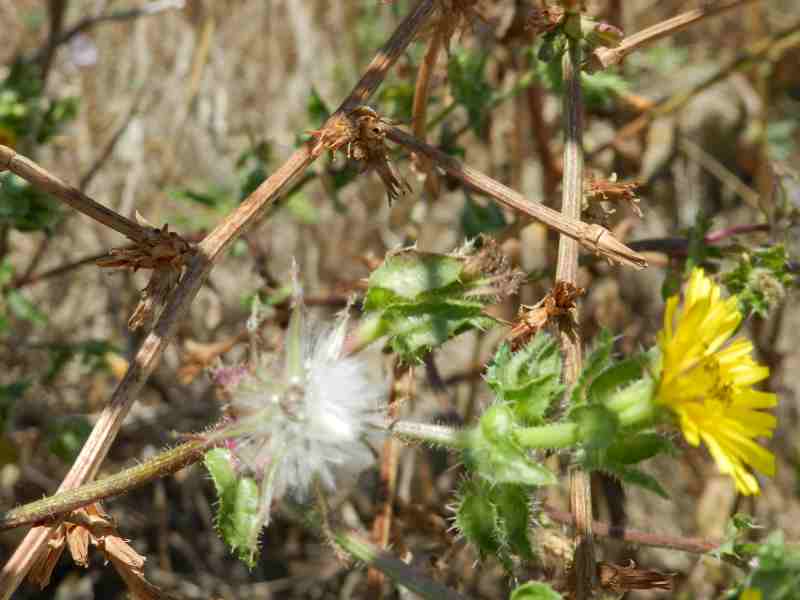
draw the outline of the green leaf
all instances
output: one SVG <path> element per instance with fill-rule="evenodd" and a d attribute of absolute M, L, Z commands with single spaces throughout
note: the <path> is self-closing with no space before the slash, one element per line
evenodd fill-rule
<path fill-rule="evenodd" d="M 506 219 L 502 209 L 494 202 L 490 202 L 485 205 L 482 205 L 474 201 L 470 195 L 466 194 L 464 203 L 460 216 L 461 228 L 466 238 L 473 238 L 484 233 L 490 233 L 504 229 L 507 225 Z"/>
<path fill-rule="evenodd" d="M 661 485 L 659 481 L 650 475 L 636 468 L 622 465 L 615 464 L 613 465 L 606 465 L 603 470 L 615 476 L 625 483 L 638 486 L 652 492 L 665 499 L 669 499 L 669 495 Z"/>
<path fill-rule="evenodd" d="M 507 569 L 511 568 L 514 555 L 530 561 L 534 556 L 528 537 L 528 529 L 530 521 L 530 508 L 528 494 L 525 488 L 515 485 L 493 485 L 481 479 L 472 478 L 463 481 L 457 495 L 455 518 L 456 529 L 477 549 L 481 557 L 493 556 L 502 562 Z"/>
<path fill-rule="evenodd" d="M 557 344 L 550 335 L 540 331 L 529 343 L 512 354 L 508 344 L 501 345 L 487 370 L 486 380 L 499 401 L 508 403 L 514 410 L 519 421 L 525 425 L 535 425 L 540 424 L 546 411 L 563 392 L 564 387 L 561 381 L 562 359 Z"/>
<path fill-rule="evenodd" d="M 495 320 L 484 313 L 485 304 L 496 302 L 517 290 L 522 273 L 510 268 L 495 244 L 479 238 L 451 255 L 432 254 L 409 249 L 389 254 L 382 265 L 371 274 L 364 305 L 365 317 L 352 337 L 362 346 L 388 334 L 392 349 L 406 362 L 417 362 L 424 354 L 455 336 L 471 329 L 484 329 L 495 325 Z"/>
<path fill-rule="evenodd" d="M 252 478 L 240 475 L 233 466 L 231 454 L 228 450 L 217 448 L 206 453 L 204 463 L 213 481 L 217 494 L 218 500 L 216 520 L 216 526 L 225 541 L 244 563 L 253 568 L 259 551 L 257 543 L 260 526 L 257 516 L 259 504 L 259 490 L 257 482 Z"/>
<path fill-rule="evenodd" d="M 407 250 L 388 256 L 382 265 L 369 276 L 369 290 L 365 304 L 365 310 L 377 310 L 385 307 L 399 299 L 416 300 L 421 294 L 434 292 L 458 282 L 463 268 L 462 261 L 452 256 L 419 252 L 414 250 Z"/>
<path fill-rule="evenodd" d="M 441 302 L 437 303 L 398 305 L 386 310 L 382 315 L 383 327 L 391 333 L 390 343 L 393 351 L 401 355 L 406 362 L 415 362 L 432 349 L 439 346 L 455 336 L 472 329 L 485 330 L 496 324 L 495 320 L 483 314 L 481 307 L 462 306 L 454 303 Z"/>
<path fill-rule="evenodd" d="M 503 430 L 498 426 L 500 413 L 504 409 L 503 405 L 495 405 L 484 414 L 490 425 L 483 426 L 487 423 L 482 416 L 481 424 L 465 433 L 465 446 L 463 456 L 465 467 L 492 484 L 517 484 L 529 486 L 553 485 L 558 482 L 556 476 L 545 467 L 534 462 L 526 451 L 515 443 L 509 427 L 505 427 L 507 435 L 501 435 Z M 500 410 L 492 410 L 498 406 Z"/>
<path fill-rule="evenodd" d="M 472 545 L 476 547 L 481 557 L 488 555 L 496 555 L 500 548 L 500 541 L 497 535 L 497 523 L 499 518 L 496 505 L 492 501 L 487 491 L 489 487 L 477 479 L 468 479 L 463 481 L 458 496 L 454 522 L 457 529 Z"/>
<path fill-rule="evenodd" d="M 58 203 L 47 195 L 35 189 L 26 181 L 12 173 L 0 173 L 0 225 L 7 225 L 23 232 L 41 231 L 51 229 L 63 216 L 63 212 Z"/>
<path fill-rule="evenodd" d="M 331 115 L 331 111 L 320 95 L 316 88 L 313 85 L 307 103 L 306 111 L 312 128 L 320 128 Z"/>
<path fill-rule="evenodd" d="M 58 457 L 66 463 L 70 464 L 75 460 L 92 430 L 92 426 L 86 418 L 76 416 L 65 418 L 47 420 L 47 426 L 48 448 L 51 453 Z"/>
<path fill-rule="evenodd" d="M 561 595 L 552 589 L 548 584 L 540 582 L 528 582 L 519 586 L 511 593 L 510 600 L 563 600 Z"/>
<path fill-rule="evenodd" d="M 6 295 L 6 302 L 11 313 L 17 318 L 28 321 L 36 325 L 43 325 L 47 323 L 47 318 L 45 314 L 40 311 L 17 290 L 9 290 Z"/>
<path fill-rule="evenodd" d="M 632 357 L 613 364 L 604 370 L 592 380 L 587 393 L 587 399 L 589 403 L 596 404 L 603 404 L 611 398 L 615 391 L 632 383 L 642 377 L 643 369 L 642 361 L 640 357 Z"/>
<path fill-rule="evenodd" d="M 530 504 L 529 491 L 518 485 L 498 485 L 491 488 L 492 496 L 496 504 L 499 518 L 498 524 L 504 545 L 512 553 L 526 560 L 533 560 L 534 554 L 528 535 L 528 529 L 530 521 Z"/>
<path fill-rule="evenodd" d="M 671 454 L 676 452 L 674 444 L 668 439 L 654 433 L 639 433 L 617 441 L 606 450 L 607 460 L 611 463 L 622 465 L 631 465 L 664 453 Z"/>
<path fill-rule="evenodd" d="M 597 450 L 606 448 L 612 444 L 619 428 L 619 420 L 616 414 L 601 405 L 592 405 L 588 406 L 580 406 L 572 410 L 569 418 L 578 425 L 578 434 L 582 446 L 589 450 Z"/>
<path fill-rule="evenodd" d="M 602 330 L 595 340 L 594 347 L 585 360 L 584 366 L 571 392 L 571 403 L 574 406 L 584 403 L 587 390 L 591 382 L 611 364 L 614 339 L 611 333 L 606 330 Z"/>
<path fill-rule="evenodd" d="M 784 540 L 783 532 L 778 530 L 771 533 L 765 542 L 754 548 L 754 558 L 749 562 L 755 567 L 731 593 L 728 598 L 738 597 L 745 589 L 752 589 L 760 591 L 762 598 L 772 600 L 795 600 L 797 596 L 797 591 L 800 587 L 800 548 L 796 545 L 787 545 Z"/>
<path fill-rule="evenodd" d="M 478 51 L 462 48 L 452 52 L 448 66 L 448 76 L 451 92 L 456 102 L 460 104 L 466 109 L 469 123 L 474 132 L 481 138 L 484 133 L 484 126 L 487 110 L 493 98 L 494 88 L 486 79 L 485 68 L 489 55 L 487 51 Z"/>

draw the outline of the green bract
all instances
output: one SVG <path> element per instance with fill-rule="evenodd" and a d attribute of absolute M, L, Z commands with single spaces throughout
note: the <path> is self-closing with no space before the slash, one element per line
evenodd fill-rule
<path fill-rule="evenodd" d="M 216 518 L 216 525 L 223 538 L 240 559 L 252 568 L 258 555 L 258 536 L 262 525 L 257 517 L 259 506 L 259 487 L 255 479 L 239 475 L 233 466 L 230 451 L 223 449 L 213 449 L 206 453 L 204 463 L 214 483 L 218 499 Z"/>
<path fill-rule="evenodd" d="M 470 243 L 456 253 L 445 255 L 421 252 L 413 248 L 390 254 L 381 266 L 372 272 L 364 305 L 365 317 L 354 335 L 358 345 L 364 345 L 382 336 L 388 336 L 391 347 L 404 361 L 415 362 L 431 350 L 456 335 L 474 328 L 484 329 L 495 324 L 495 320 L 484 313 L 484 307 L 516 291 L 522 277 L 521 273 L 510 268 L 494 242 L 488 239 L 479 238 L 481 245 Z"/>
<path fill-rule="evenodd" d="M 529 560 L 533 558 L 533 551 L 527 535 L 530 512 L 529 502 L 525 488 L 517 485 L 493 485 L 483 480 L 477 479 L 464 480 L 459 491 L 456 508 L 455 525 L 458 530 L 469 542 L 475 546 L 481 556 L 492 555 L 496 557 L 510 570 L 512 556 L 519 556 Z"/>
<path fill-rule="evenodd" d="M 525 346 L 513 354 L 506 343 L 501 346 L 487 370 L 486 380 L 499 401 L 507 403 L 513 410 L 520 423 L 526 425 L 539 424 L 554 401 L 560 397 L 565 387 L 560 381 L 562 366 L 560 351 L 555 341 L 551 336 L 540 332 Z"/>

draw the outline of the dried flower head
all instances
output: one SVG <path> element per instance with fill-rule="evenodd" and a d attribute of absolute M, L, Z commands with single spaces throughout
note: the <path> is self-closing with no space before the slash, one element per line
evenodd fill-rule
<path fill-rule="evenodd" d="M 299 500 L 307 499 L 314 483 L 331 490 L 341 477 L 355 475 L 373 462 L 374 456 L 365 439 L 372 426 L 380 424 L 382 407 L 387 390 L 384 383 L 376 380 L 370 367 L 362 356 L 342 356 L 347 320 L 344 316 L 333 326 L 321 326 L 309 320 L 302 302 L 298 296 L 285 339 L 283 355 L 278 361 L 262 355 L 255 357 L 253 366 L 244 373 L 239 369 L 235 377 L 216 377 L 230 386 L 225 390 L 230 400 L 230 422 L 212 434 L 212 438 L 226 441 L 239 471 L 260 481 L 260 504 L 256 534 L 269 522 L 270 506 L 273 500 L 288 494 Z"/>
<path fill-rule="evenodd" d="M 317 140 L 311 152 L 317 153 L 327 150 L 333 153 L 341 150 L 347 158 L 362 163 L 365 171 L 375 170 L 384 184 L 390 204 L 395 199 L 407 192 L 411 192 L 411 186 L 398 175 L 389 160 L 385 143 L 385 127 L 387 123 L 376 111 L 366 106 L 360 106 L 346 113 L 339 113 L 326 123 L 323 128 L 309 132 Z"/>
<path fill-rule="evenodd" d="M 568 316 L 576 306 L 577 298 L 584 293 L 585 289 L 565 281 L 559 280 L 555 284 L 552 290 L 545 295 L 538 303 L 532 306 L 521 305 L 517 321 L 513 325 L 507 337 L 512 346 L 512 350 L 516 350 L 525 344 L 549 323 Z"/>
<path fill-rule="evenodd" d="M 533 33 L 534 36 L 542 35 L 553 31 L 563 23 L 565 16 L 565 12 L 564 7 L 557 5 L 552 6 L 538 7 L 532 8 L 526 20 L 526 28 Z"/>
<path fill-rule="evenodd" d="M 130 247 L 112 249 L 107 257 L 97 260 L 96 264 L 103 268 L 118 268 L 136 271 L 140 269 L 153 269 L 151 279 L 141 293 L 140 301 L 127 323 L 130 330 L 136 330 L 151 322 L 159 308 L 165 303 L 168 295 L 177 284 L 184 268 L 195 252 L 194 246 L 178 234 L 170 231 L 167 223 L 161 228 L 153 227 L 137 212 L 136 216 L 138 223 L 144 227 L 145 239 Z"/>
<path fill-rule="evenodd" d="M 639 186 L 639 182 L 618 182 L 616 174 L 607 179 L 591 176 L 586 179 L 584 194 L 584 211 L 596 217 L 598 221 L 604 222 L 606 217 L 617 212 L 611 203 L 627 203 L 634 213 L 641 218 L 643 214 L 639 204 L 640 200 L 637 196 L 636 191 Z"/>

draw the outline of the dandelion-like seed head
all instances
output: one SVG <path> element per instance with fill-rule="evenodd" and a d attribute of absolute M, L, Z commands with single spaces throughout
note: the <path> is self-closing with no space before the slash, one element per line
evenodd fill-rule
<path fill-rule="evenodd" d="M 762 410 L 777 405 L 776 394 L 755 390 L 752 386 L 769 375 L 768 367 L 756 363 L 752 357 L 753 346 L 749 340 L 739 339 L 729 342 L 742 320 L 735 295 L 723 300 L 720 288 L 700 269 L 695 269 L 690 276 L 683 304 L 679 308 L 679 298 L 675 295 L 668 300 L 664 317 L 664 327 L 659 336 L 662 364 L 662 372 L 657 394 L 657 401 L 671 410 L 677 417 L 686 440 L 695 447 L 702 441 L 709 449 L 721 472 L 731 476 L 740 492 L 747 495 L 759 493 L 759 485 L 751 468 L 771 476 L 775 470 L 775 456 L 756 442 L 757 437 L 771 437 L 777 422 L 775 416 Z"/>
<path fill-rule="evenodd" d="M 382 422 L 382 410 L 387 390 L 383 381 L 377 381 L 368 362 L 360 356 L 342 356 L 347 319 L 344 315 L 332 327 L 309 320 L 301 300 L 298 300 L 289 324 L 282 356 L 277 358 L 257 357 L 255 366 L 246 375 L 232 379 L 234 388 L 228 389 L 233 420 L 213 435 L 225 440 L 239 469 L 261 481 L 260 518 L 264 525 L 268 524 L 270 503 L 274 500 L 288 494 L 301 501 L 307 499 L 315 483 L 332 490 L 338 481 L 356 475 L 375 460 L 366 438 L 372 427 Z"/>

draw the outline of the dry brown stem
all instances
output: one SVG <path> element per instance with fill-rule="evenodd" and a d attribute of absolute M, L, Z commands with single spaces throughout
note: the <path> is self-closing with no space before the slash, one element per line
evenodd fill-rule
<path fill-rule="evenodd" d="M 565 142 L 563 160 L 564 170 L 562 182 L 562 214 L 565 218 L 579 220 L 582 208 L 584 187 L 583 114 L 583 99 L 580 79 L 581 51 L 578 40 L 570 38 L 563 60 L 564 93 L 563 116 Z M 571 512 L 575 515 L 575 552 L 572 570 L 574 583 L 574 597 L 578 600 L 591 599 L 595 587 L 596 573 L 592 527 L 592 510 L 590 474 L 575 466 L 569 471 L 570 499 Z M 573 384 L 577 379 L 582 368 L 582 340 L 578 324 L 578 308 L 574 307 L 569 318 L 559 318 L 560 341 L 564 358 L 564 380 L 567 385 Z M 578 244 L 575 239 L 562 235 L 559 241 L 556 281 L 572 286 L 577 286 L 579 251 Z M 567 18 L 581 18 L 578 13 Z"/>
<path fill-rule="evenodd" d="M 531 217 L 576 241 L 590 252 L 602 255 L 612 261 L 640 269 L 648 265 L 643 257 L 620 242 L 605 228 L 599 225 L 583 223 L 579 219 L 567 217 L 541 203 L 528 201 L 522 195 L 482 173 L 465 165 L 441 151 L 417 139 L 397 127 L 387 126 L 386 131 L 387 138 L 415 152 L 424 154 L 436 163 L 442 169 L 468 186 L 489 196 L 501 204 Z"/>
<path fill-rule="evenodd" d="M 604 47 L 597 48 L 590 57 L 590 70 L 604 69 L 614 65 L 620 64 L 627 55 L 649 43 L 678 32 L 705 18 L 716 16 L 738 7 L 759 0 L 735 0 L 725 3 L 707 3 L 703 7 L 691 10 L 661 22 L 625 38 L 618 46 L 612 48 Z"/>
<path fill-rule="evenodd" d="M 231 214 L 199 244 L 197 254 L 192 260 L 178 287 L 174 291 L 153 329 L 142 342 L 128 371 L 114 392 L 67 476 L 60 486 L 60 490 L 74 488 L 95 476 L 139 391 L 158 363 L 165 348 L 172 339 L 190 304 L 203 284 L 214 263 L 247 227 L 252 226 L 285 191 L 291 182 L 317 158 L 307 145 L 296 151 L 286 162 L 266 180 Z M 367 68 L 366 72 L 336 113 L 347 111 L 367 101 L 384 79 L 389 69 L 404 51 L 434 9 L 434 0 L 420 0 L 407 16 Z M 49 526 L 32 528 L 0 573 L 0 600 L 7 600 L 14 592 L 43 551 L 52 530 Z M 12 154 L 8 159 L 0 158 L 0 166 L 11 162 Z"/>
<path fill-rule="evenodd" d="M 129 239 L 138 242 L 144 242 L 147 238 L 147 234 L 144 228 L 134 221 L 123 216 L 91 199 L 78 189 L 65 183 L 33 161 L 19 154 L 14 150 L 6 146 L 0 145 L 0 172 L 8 170 L 27 181 L 36 188 L 52 195 L 78 211 L 120 233 Z"/>

